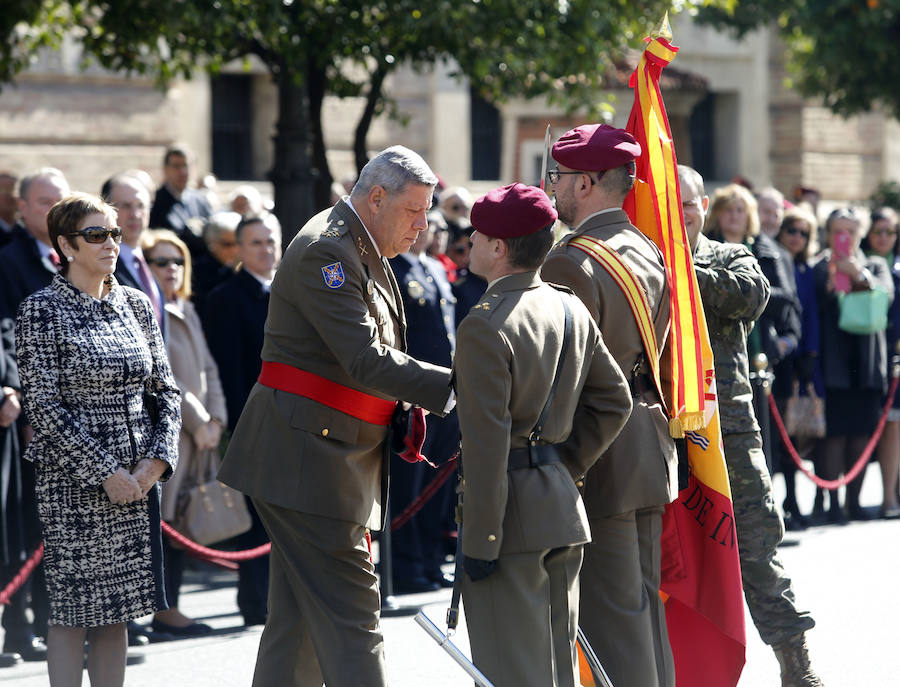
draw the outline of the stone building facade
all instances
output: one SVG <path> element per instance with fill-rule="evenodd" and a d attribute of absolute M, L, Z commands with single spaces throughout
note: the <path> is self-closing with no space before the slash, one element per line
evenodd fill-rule
<path fill-rule="evenodd" d="M 251 62 L 249 71 L 236 66 L 214 81 L 200 73 L 191 82 L 179 81 L 162 90 L 150 80 L 105 72 L 95 67 L 81 70 L 78 46 L 68 41 L 60 51 L 43 55 L 34 66 L 0 91 L 0 169 L 22 174 L 44 165 L 59 166 L 77 190 L 95 191 L 110 173 L 140 167 L 159 180 L 164 146 L 184 141 L 196 152 L 196 174 L 219 171 L 221 191 L 243 181 L 253 181 L 268 196 L 271 192 L 265 176 L 272 163 L 277 93 L 263 67 Z M 741 175 L 758 187 L 772 184 L 788 195 L 796 185 L 818 188 L 826 199 L 857 202 L 867 197 L 881 180 L 900 179 L 900 125 L 876 112 L 846 120 L 784 88 L 783 48 L 770 30 L 757 31 L 739 43 L 712 30 L 698 27 L 682 16 L 673 21 L 675 44 L 682 48 L 664 74 L 663 92 L 680 161 L 695 165 L 714 186 Z M 474 96 L 468 85 L 451 77 L 452 66 L 440 64 L 422 74 L 401 68 L 385 84 L 405 122 L 382 116 L 373 122 L 367 143 L 371 151 L 399 142 L 420 151 L 449 185 L 463 184 L 476 191 L 517 180 L 536 184 L 545 128 L 549 121 L 554 137 L 583 120 L 584 115 L 569 115 L 540 101 L 511 100 L 495 108 Z M 354 172 L 352 141 L 362 99 L 327 99 L 322 117 L 332 175 L 338 180 Z M 615 113 L 610 123 L 624 127 L 633 97 L 624 80 L 613 91 Z"/>

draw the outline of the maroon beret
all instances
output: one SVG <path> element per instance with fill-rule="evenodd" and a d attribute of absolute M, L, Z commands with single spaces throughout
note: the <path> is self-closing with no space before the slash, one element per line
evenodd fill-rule
<path fill-rule="evenodd" d="M 552 156 L 559 163 L 574 170 L 587 171 L 602 171 L 622 166 L 632 161 L 641 155 L 641 148 L 633 136 L 624 130 L 603 124 L 579 126 L 567 132 L 552 146 Z"/>
<path fill-rule="evenodd" d="M 516 183 L 502 187 L 493 189 L 474 203 L 470 216 L 471 224 L 477 232 L 493 238 L 509 239 L 531 234 L 552 224 L 558 217 L 557 213 L 546 193 L 537 187 Z"/>

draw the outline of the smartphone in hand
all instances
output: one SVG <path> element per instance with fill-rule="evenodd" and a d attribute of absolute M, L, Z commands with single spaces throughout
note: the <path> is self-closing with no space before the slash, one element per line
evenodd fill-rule
<path fill-rule="evenodd" d="M 833 240 L 832 263 L 850 258 L 851 246 L 851 235 L 847 232 L 842 231 L 835 233 Z M 843 273 L 835 269 L 833 279 L 835 291 L 842 293 L 849 293 L 852 289 L 852 283 L 849 275 Z"/>

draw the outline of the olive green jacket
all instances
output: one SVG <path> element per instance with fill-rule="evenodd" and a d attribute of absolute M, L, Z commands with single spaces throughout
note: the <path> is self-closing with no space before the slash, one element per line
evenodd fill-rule
<path fill-rule="evenodd" d="M 343 201 L 313 217 L 292 240 L 273 281 L 261 359 L 291 365 L 350 388 L 391 401 L 405 400 L 442 415 L 449 397 L 450 369 L 418 361 L 405 354 L 405 321 L 398 287 L 388 262 L 380 257 L 354 211 Z M 383 446 L 388 428 L 364 421 L 307 398 L 255 384 L 230 442 L 219 479 L 256 499 L 309 514 L 345 520 L 373 527 L 380 526 L 387 485 L 387 468 Z"/>
<path fill-rule="evenodd" d="M 670 302 L 663 258 L 656 245 L 631 225 L 625 212 L 618 209 L 590 216 L 574 233 L 563 238 L 548 255 L 541 273 L 545 281 L 569 286 L 586 306 L 598 325 L 606 345 L 627 378 L 631 380 L 636 365 L 641 376 L 649 373 L 641 337 L 634 317 L 623 292 L 604 267 L 579 249 L 568 244 L 576 236 L 585 235 L 602 240 L 621 255 L 643 287 L 648 299 L 660 353 L 660 370 L 663 390 L 670 387 L 671 369 L 664 351 L 670 327 Z M 636 391 L 633 410 L 623 430 L 586 477 L 584 491 L 585 504 L 590 518 L 603 517 L 671 502 L 677 495 L 677 461 L 674 443 L 669 433 L 667 412 L 663 401 L 653 389 Z"/>
<path fill-rule="evenodd" d="M 459 326 L 454 366 L 463 449 L 463 552 L 470 557 L 492 560 L 503 554 L 530 552 L 583 543 L 590 539 L 586 513 L 575 484 L 614 440 L 632 408 L 627 384 L 586 309 L 570 291 L 548 286 L 533 271 L 508 275 L 492 285 Z M 558 385 L 543 425 L 543 442 L 557 445 L 562 462 L 507 471 L 509 449 L 525 447 L 547 399 L 560 356 L 564 327 L 564 298 L 572 313 L 572 333 Z"/>

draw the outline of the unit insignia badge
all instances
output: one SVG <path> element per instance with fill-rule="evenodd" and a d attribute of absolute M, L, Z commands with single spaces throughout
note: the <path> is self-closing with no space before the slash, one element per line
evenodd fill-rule
<path fill-rule="evenodd" d="M 344 284 L 345 276 L 341 262 L 337 262 L 324 266 L 321 269 L 324 281 L 327 287 L 333 289 L 339 288 Z"/>

